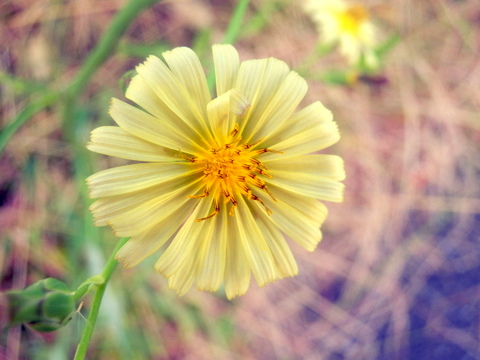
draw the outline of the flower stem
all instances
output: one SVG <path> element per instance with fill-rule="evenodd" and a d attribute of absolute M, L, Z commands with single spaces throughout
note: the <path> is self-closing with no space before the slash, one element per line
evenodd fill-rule
<path fill-rule="evenodd" d="M 67 136 L 71 140 L 75 139 L 73 117 L 75 113 L 76 103 L 81 93 L 91 77 L 96 71 L 114 51 L 121 37 L 130 24 L 132 23 L 140 12 L 146 8 L 158 2 L 158 0 L 130 0 L 124 8 L 117 13 L 109 27 L 100 39 L 94 50 L 90 54 L 80 69 L 66 95 L 63 119 Z"/>
<path fill-rule="evenodd" d="M 251 0 L 238 0 L 237 4 L 234 10 L 225 34 L 223 41 L 224 44 L 233 44 L 238 36 L 243 23 L 243 19 L 249 4 Z M 214 89 L 215 79 L 215 75 L 211 68 L 208 72 L 207 81 L 210 92 Z"/>
<path fill-rule="evenodd" d="M 102 283 L 97 285 L 97 287 L 87 321 L 80 341 L 75 354 L 74 360 L 83 360 L 85 357 L 93 332 L 96 322 L 103 297 L 107 284 L 117 265 L 115 255 L 120 248 L 122 246 L 127 242 L 129 238 L 122 238 L 118 243 L 109 258 L 101 274 L 104 279 Z"/>
<path fill-rule="evenodd" d="M 239 0 L 235 8 L 233 13 L 225 35 L 222 43 L 230 44 L 234 43 L 239 33 L 243 23 L 243 19 L 249 4 L 251 0 Z"/>
<path fill-rule="evenodd" d="M 63 117 L 67 136 L 70 140 L 74 140 L 74 128 L 72 118 L 75 112 L 76 102 L 87 83 L 95 72 L 111 54 L 115 49 L 122 35 L 131 23 L 141 11 L 150 6 L 162 0 L 131 0 L 115 17 L 95 48 L 90 54 L 73 80 L 71 85 L 65 90 L 48 92 L 22 110 L 15 120 L 8 124 L 0 134 L 0 156 L 6 145 L 12 136 L 29 120 L 38 112 L 61 99 L 63 99 L 65 104 Z M 2 79 L 6 76 L 0 74 Z"/>
<path fill-rule="evenodd" d="M 0 133 L 0 155 L 1 155 L 5 147 L 10 139 L 22 125 L 24 125 L 33 115 L 47 107 L 55 103 L 60 97 L 58 93 L 52 92 L 47 92 L 38 99 L 36 101 L 32 102 L 19 113 L 13 121 L 6 125 L 4 129 Z"/>

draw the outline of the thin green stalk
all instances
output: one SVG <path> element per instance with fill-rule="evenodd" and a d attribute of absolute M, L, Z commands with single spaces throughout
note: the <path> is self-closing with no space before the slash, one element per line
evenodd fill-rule
<path fill-rule="evenodd" d="M 96 291 L 83 333 L 75 354 L 74 360 L 84 360 L 92 336 L 105 290 L 110 278 L 114 271 L 117 265 L 117 260 L 115 259 L 115 255 L 122 245 L 123 246 L 128 240 L 128 238 L 122 238 L 118 243 L 109 258 L 101 275 L 104 279 L 103 283 L 98 285 Z"/>
<path fill-rule="evenodd" d="M 71 88 L 71 95 L 75 96 L 80 94 L 90 78 L 100 66 L 110 55 L 116 48 L 121 37 L 128 27 L 134 21 L 138 14 L 146 8 L 160 1 L 158 0 L 131 0 L 124 8 L 117 13 L 110 26 L 105 32 L 94 49 L 90 54 L 79 71 Z"/>
<path fill-rule="evenodd" d="M 1 155 L 5 147 L 12 136 L 17 132 L 19 128 L 27 122 L 33 115 L 56 102 L 60 97 L 58 93 L 46 93 L 35 101 L 32 102 L 21 111 L 14 120 L 5 126 L 0 133 L 0 155 Z"/>
<path fill-rule="evenodd" d="M 251 0 L 239 0 L 235 8 L 229 24 L 224 38 L 223 43 L 229 44 L 233 44 L 237 37 L 243 24 L 243 19 L 249 4 Z"/>
<path fill-rule="evenodd" d="M 243 19 L 249 4 L 251 0 L 239 0 L 235 8 L 226 31 L 223 41 L 224 44 L 233 44 L 237 38 L 241 28 L 243 24 Z M 215 80 L 215 76 L 214 72 L 210 70 L 208 73 L 207 81 L 210 91 L 212 91 L 214 87 Z"/>
<path fill-rule="evenodd" d="M 24 79 L 20 78 L 8 73 L 6 73 L 0 70 L 0 84 L 8 84 L 8 86 L 12 88 L 15 93 L 27 94 L 43 92 L 48 91 L 47 86 L 43 83 L 38 82 Z"/>
<path fill-rule="evenodd" d="M 67 137 L 71 140 L 75 138 L 71 119 L 75 113 L 76 101 L 93 74 L 104 62 L 116 48 L 122 35 L 131 23 L 141 11 L 162 0 L 131 0 L 122 10 L 117 13 L 110 26 L 103 35 L 95 48 L 90 54 L 64 94 L 64 120 Z M 38 112 L 57 101 L 61 98 L 58 93 L 48 93 L 22 110 L 15 120 L 5 127 L 0 134 L 0 155 L 11 137 L 17 132 L 19 128 Z"/>
<path fill-rule="evenodd" d="M 87 58 L 68 91 L 66 95 L 64 114 L 64 122 L 67 135 L 70 140 L 74 140 L 73 123 L 72 119 L 75 113 L 76 103 L 81 93 L 91 77 L 96 71 L 105 61 L 116 48 L 121 37 L 128 27 L 134 21 L 138 14 L 146 8 L 160 1 L 158 0 L 131 0 L 124 8 L 117 13 L 110 26 L 103 35 L 94 49 Z"/>

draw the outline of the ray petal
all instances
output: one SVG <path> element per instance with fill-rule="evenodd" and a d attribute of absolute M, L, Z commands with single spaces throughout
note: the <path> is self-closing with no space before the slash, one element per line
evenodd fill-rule
<path fill-rule="evenodd" d="M 190 48 L 184 47 L 179 47 L 163 53 L 162 54 L 169 68 L 186 90 L 190 97 L 194 106 L 192 110 L 197 118 L 202 121 L 203 126 L 207 126 L 206 119 L 206 105 L 211 99 L 204 71 L 200 62 L 196 54 Z"/>
<path fill-rule="evenodd" d="M 115 232 L 116 236 L 123 237 L 133 236 L 141 232 L 148 230 L 164 219 L 169 216 L 180 208 L 194 202 L 188 195 L 195 194 L 204 185 L 199 182 L 180 187 L 171 192 L 165 193 L 158 197 L 146 202 L 135 208 L 130 209 L 124 212 L 119 215 L 108 220 L 108 225 L 110 225 Z"/>
<path fill-rule="evenodd" d="M 238 116 L 242 116 L 250 105 L 247 99 L 239 93 L 236 89 L 232 89 L 211 101 L 207 106 L 208 117 L 210 122 L 210 125 L 217 141 L 217 145 L 221 146 L 225 143 L 229 134 L 234 128 L 235 122 Z"/>
<path fill-rule="evenodd" d="M 272 171 L 288 174 L 294 179 L 298 173 L 327 178 L 334 180 L 341 181 L 345 179 L 344 162 L 342 158 L 336 155 L 322 154 L 312 154 L 310 155 L 304 155 L 296 157 L 292 157 L 285 159 L 279 158 L 273 161 L 265 161 L 264 164 Z"/>
<path fill-rule="evenodd" d="M 160 184 L 182 175 L 186 176 L 203 171 L 202 169 L 188 162 L 172 162 L 168 163 L 144 163 L 134 164 L 116 167 L 101 171 L 92 175 L 86 180 L 90 191 L 90 197 L 96 198 L 115 195 L 132 192 Z"/>
<path fill-rule="evenodd" d="M 217 44 L 212 46 L 216 83 L 217 96 L 220 96 L 234 87 L 235 82 L 238 72 L 239 65 L 240 63 L 238 54 L 235 48 L 228 44 Z"/>
<path fill-rule="evenodd" d="M 191 212 L 195 204 L 193 203 L 182 206 L 169 216 L 159 222 L 153 227 L 146 231 L 131 238 L 117 253 L 115 258 L 119 260 L 127 269 L 135 266 L 162 247 L 170 238 L 181 225 L 183 221 Z"/>
<path fill-rule="evenodd" d="M 118 125 L 127 132 L 135 136 L 158 145 L 166 147 L 175 150 L 179 150 L 193 154 L 203 151 L 198 145 L 164 124 L 156 118 L 143 111 L 117 99 L 112 99 L 112 101 L 109 113 Z"/>
<path fill-rule="evenodd" d="M 205 139 L 209 137 L 209 132 L 205 125 L 205 120 L 187 90 L 167 66 L 158 58 L 154 56 L 150 56 L 147 61 L 136 68 L 137 72 L 148 85 L 166 105 L 174 113 L 193 130 L 197 131 L 199 135 Z"/>
<path fill-rule="evenodd" d="M 309 251 L 313 251 L 322 237 L 320 229 L 319 221 L 315 221 L 307 217 L 300 211 L 294 208 L 294 201 L 286 199 L 279 199 L 275 202 L 267 197 L 263 199 L 267 206 L 272 209 L 273 212 L 270 216 L 271 221 L 285 234 L 304 248 Z M 259 205 L 260 209 L 263 210 L 260 204 Z M 321 218 L 321 214 L 319 214 L 319 219 Z"/>
<path fill-rule="evenodd" d="M 213 200 L 210 196 L 204 199 L 200 199 L 198 204 L 193 212 L 186 221 L 155 265 L 155 269 L 165 277 L 169 278 L 178 270 L 190 255 L 195 245 L 196 240 L 200 235 L 206 221 L 196 221 L 209 212 L 212 207 Z M 190 199 L 190 201 L 195 201 L 195 199 Z"/>
<path fill-rule="evenodd" d="M 192 286 L 196 277 L 199 259 L 196 255 L 195 251 L 191 251 L 185 255 L 185 259 L 178 269 L 168 278 L 168 285 L 169 289 L 175 290 L 179 296 L 183 296 Z"/>
<path fill-rule="evenodd" d="M 87 148 L 91 151 L 106 155 L 132 160 L 151 162 L 178 161 L 178 156 L 172 151 L 132 135 L 120 128 L 115 126 L 104 126 L 95 129 L 91 133 L 91 142 L 87 144 Z"/>
<path fill-rule="evenodd" d="M 227 239 L 226 258 L 226 262 L 224 278 L 226 295 L 229 300 L 237 296 L 243 295 L 247 290 L 250 284 L 251 272 L 249 264 L 244 250 L 241 241 L 239 234 L 238 222 L 236 216 L 231 218 L 229 226 L 229 234 Z"/>
<path fill-rule="evenodd" d="M 252 131 L 250 138 L 255 140 L 268 137 L 272 132 L 283 124 L 293 113 L 305 95 L 308 87 L 306 81 L 295 72 L 291 71 L 283 82 L 276 93 L 272 94 L 265 109 L 259 118 L 255 122 L 255 126 Z M 246 139 L 245 142 L 250 142 L 250 139 Z"/>
<path fill-rule="evenodd" d="M 208 291 L 217 291 L 223 282 L 225 272 L 227 239 L 229 235 L 228 230 L 228 222 L 227 215 L 228 211 L 225 204 L 221 204 L 221 206 L 219 214 L 210 219 L 206 226 L 203 234 L 204 238 L 200 243 L 201 244 L 198 255 L 199 261 L 199 270 L 196 285 L 197 289 Z"/>
<path fill-rule="evenodd" d="M 316 199 L 325 200 L 335 202 L 342 202 L 343 200 L 344 184 L 335 180 L 315 174 L 308 173 L 297 173 L 293 176 L 291 173 L 274 170 L 269 170 L 269 174 L 274 178 L 265 180 L 267 184 L 272 184 L 298 194 Z"/>
<path fill-rule="evenodd" d="M 291 251 L 287 244 L 285 237 L 283 235 L 273 223 L 269 217 L 265 212 L 257 209 L 255 213 L 259 222 L 259 226 L 263 233 L 270 249 L 272 253 L 278 278 L 291 277 L 298 274 L 298 267 Z"/>
<path fill-rule="evenodd" d="M 240 128 L 244 138 L 250 138 L 252 132 L 256 125 L 256 123 L 260 118 L 269 104 L 272 97 L 278 90 L 289 73 L 289 69 L 286 63 L 277 59 L 269 58 L 270 59 L 249 60 L 241 63 L 235 87 L 243 96 L 250 101 L 251 106 L 244 115 Z"/>
<path fill-rule="evenodd" d="M 199 179 L 197 175 L 184 176 L 182 173 L 181 175 L 161 184 L 137 191 L 128 193 L 103 197 L 93 203 L 89 208 L 93 213 L 96 226 L 107 226 L 109 220 L 129 210 L 134 209 L 151 200 L 170 192 L 174 191 L 184 184 L 193 183 Z"/>
<path fill-rule="evenodd" d="M 326 219 L 328 214 L 328 208 L 321 202 L 315 199 L 303 196 L 270 184 L 269 189 L 278 201 L 274 203 L 270 199 L 266 199 L 270 206 L 273 206 L 278 203 L 286 203 L 295 211 L 299 212 L 299 216 L 304 217 L 306 222 L 309 223 L 312 228 L 320 228 L 320 227 Z"/>
<path fill-rule="evenodd" d="M 255 278 L 257 282 L 261 287 L 272 281 L 276 278 L 275 268 L 272 254 L 264 237 L 242 196 L 238 196 L 238 203 L 239 205 L 235 217 L 237 215 L 239 236 L 246 256 Z"/>
<path fill-rule="evenodd" d="M 285 158 L 291 156 L 296 156 L 306 154 L 317 150 L 310 151 L 310 148 L 327 147 L 330 142 L 336 142 L 335 137 L 339 137 L 339 132 L 334 122 L 332 113 L 319 102 L 315 102 L 294 114 L 272 133 L 261 145 L 280 151 L 279 147 L 283 147 L 282 151 L 287 151 L 283 154 L 267 153 L 262 156 L 262 161 L 268 159 Z M 323 133 L 327 138 L 320 144 L 316 144 L 315 140 L 321 137 Z M 314 144 L 307 144 L 306 148 L 302 147 L 304 140 L 312 142 Z M 331 133 L 332 139 L 328 139 L 328 135 L 325 132 Z"/>
<path fill-rule="evenodd" d="M 173 133 L 178 137 L 185 138 L 185 141 L 190 141 L 200 145 L 203 144 L 203 140 L 197 131 L 192 128 L 189 123 L 184 122 L 181 117 L 174 113 L 151 88 L 149 84 L 139 75 L 136 75 L 131 81 L 127 89 L 125 96 L 140 106 L 156 118 L 160 125 L 159 126 Z"/>
<path fill-rule="evenodd" d="M 330 123 L 317 124 L 298 133 L 284 140 L 273 145 L 273 150 L 277 151 L 282 153 L 265 153 L 260 160 L 264 162 L 271 160 L 283 158 L 284 159 L 312 153 L 322 150 L 336 143 L 340 139 L 340 135 L 337 124 L 334 122 L 328 122 Z"/>

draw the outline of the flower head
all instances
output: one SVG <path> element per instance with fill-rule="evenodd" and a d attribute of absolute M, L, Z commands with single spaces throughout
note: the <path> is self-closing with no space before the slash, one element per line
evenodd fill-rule
<path fill-rule="evenodd" d="M 212 100 L 200 62 L 193 51 L 184 47 L 163 53 L 165 63 L 153 55 L 137 68 L 138 75 L 134 77 L 125 96 L 140 107 L 135 107 L 115 98 L 109 112 L 118 126 L 105 126 L 93 130 L 88 148 L 96 152 L 140 162 L 101 171 L 87 178 L 91 197 L 100 198 L 91 206 L 96 226 L 110 225 L 117 236 L 132 238 L 117 252 L 117 258 L 127 267 L 134 266 L 165 245 L 167 246 L 154 268 L 168 279 L 168 285 L 182 295 L 195 283 L 199 290 L 217 291 L 223 283 L 228 299 L 243 294 L 248 288 L 252 271 L 260 287 L 279 278 L 297 275 L 297 267 L 284 235 L 312 252 L 321 238 L 320 226 L 328 213 L 326 207 L 317 200 L 342 201 L 344 172 L 342 159 L 334 155 L 312 154 L 339 141 L 339 132 L 330 112 L 318 101 L 297 112 L 296 109 L 307 90 L 306 82 L 283 62 L 272 58 L 240 62 L 236 51 L 231 45 L 213 45 L 217 97 Z"/>
<path fill-rule="evenodd" d="M 376 67 L 378 60 L 373 49 L 376 44 L 376 29 L 370 20 L 368 11 L 364 6 L 356 4 L 349 4 L 343 0 L 307 0 L 305 3 L 305 11 L 310 15 L 316 24 L 321 35 L 321 40 L 325 45 L 335 44 L 339 45 L 341 53 L 348 59 L 351 64 L 356 64 L 363 55 L 366 64 L 372 67 Z"/>

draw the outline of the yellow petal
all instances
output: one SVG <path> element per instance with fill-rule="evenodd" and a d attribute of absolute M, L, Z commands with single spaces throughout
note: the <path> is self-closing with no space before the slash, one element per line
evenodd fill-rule
<path fill-rule="evenodd" d="M 242 295 L 246 292 L 250 284 L 251 270 L 244 251 L 240 237 L 239 232 L 237 217 L 235 216 L 230 219 L 229 226 L 230 230 L 229 235 L 227 238 L 226 262 L 224 278 L 226 295 L 229 300 L 237 296 Z"/>
<path fill-rule="evenodd" d="M 225 143 L 228 136 L 234 128 L 235 123 L 238 116 L 243 116 L 243 115 L 250 105 L 247 99 L 240 94 L 237 90 L 232 89 L 211 101 L 207 106 L 207 112 L 211 128 L 217 141 L 217 146 L 221 146 Z"/>
<path fill-rule="evenodd" d="M 259 226 L 272 253 L 275 265 L 277 276 L 277 278 L 291 277 L 298 274 L 298 267 L 291 251 L 287 244 L 286 240 L 283 235 L 274 224 L 271 220 L 269 216 L 265 214 L 265 212 L 261 210 L 256 210 L 255 214 L 259 223 Z"/>
<path fill-rule="evenodd" d="M 150 187 L 170 180 L 181 175 L 186 176 L 203 170 L 187 162 L 177 162 L 175 163 L 144 163 L 127 165 L 104 170 L 92 175 L 86 180 L 90 191 L 90 197 L 95 198 L 115 195 L 132 192 Z"/>
<path fill-rule="evenodd" d="M 190 201 L 198 200 L 199 202 L 193 212 L 188 218 L 168 247 L 156 263 L 155 266 L 156 271 L 168 278 L 172 276 L 186 260 L 191 253 L 197 239 L 200 235 L 206 221 L 197 222 L 198 219 L 207 215 L 212 207 L 212 199 L 208 197 L 203 199 L 190 199 Z"/>
<path fill-rule="evenodd" d="M 95 129 L 91 133 L 91 142 L 86 146 L 91 151 L 106 155 L 132 160 L 152 162 L 175 161 L 180 159 L 165 148 L 141 139 L 128 133 L 119 127 L 113 126 L 104 126 Z"/>
<path fill-rule="evenodd" d="M 333 120 L 332 113 L 319 102 L 315 102 L 294 114 L 281 126 L 262 142 L 262 147 L 265 147 L 284 152 L 283 154 L 271 153 L 267 153 L 262 155 L 261 161 L 280 159 L 285 159 L 292 156 L 297 156 L 312 153 L 316 151 L 321 150 L 335 143 L 340 137 L 337 125 Z"/>
<path fill-rule="evenodd" d="M 273 184 L 284 189 L 298 194 L 316 199 L 325 200 L 335 202 L 342 202 L 343 200 L 344 184 L 338 181 L 327 178 L 321 176 L 303 173 L 296 173 L 293 177 L 291 173 L 269 170 L 269 174 L 274 178 L 265 180 L 267 184 Z"/>
<path fill-rule="evenodd" d="M 273 176 L 272 170 L 276 173 L 284 173 L 284 175 L 294 179 L 296 178 L 297 174 L 305 174 L 313 176 L 318 176 L 334 180 L 341 181 L 345 179 L 344 160 L 340 157 L 335 155 L 323 154 L 311 154 L 309 155 L 305 155 L 283 159 L 280 158 L 272 161 L 264 161 L 265 166 L 269 169 L 269 174 Z"/>
<path fill-rule="evenodd" d="M 217 291 L 223 280 L 223 275 L 225 264 L 225 258 L 224 249 L 218 248 L 215 240 L 218 236 L 217 230 L 221 230 L 223 221 L 220 214 L 204 222 L 202 230 L 199 236 L 191 241 L 195 243 L 190 251 L 184 253 L 183 260 L 178 260 L 181 264 L 178 268 L 169 278 L 168 284 L 170 289 L 175 289 L 179 295 L 183 295 L 192 285 L 195 279 L 197 279 L 197 288 L 209 291 Z M 227 239 L 221 239 L 223 243 Z M 226 207 L 223 204 L 222 208 Z"/>
<path fill-rule="evenodd" d="M 90 209 L 93 213 L 96 226 L 106 226 L 109 220 L 129 210 L 133 209 L 142 205 L 142 204 L 169 192 L 176 190 L 180 184 L 193 182 L 198 179 L 198 175 L 191 175 L 186 177 L 182 174 L 176 178 L 158 185 L 134 192 L 104 197 L 94 202 L 90 207 Z"/>
<path fill-rule="evenodd" d="M 212 46 L 214 67 L 215 71 L 216 84 L 217 96 L 220 96 L 234 87 L 235 82 L 238 72 L 239 65 L 240 63 L 238 54 L 236 50 L 233 46 L 226 44 L 217 44 Z"/>
<path fill-rule="evenodd" d="M 174 129 L 170 128 L 167 123 L 163 122 L 139 109 L 117 99 L 112 99 L 110 110 L 110 114 L 115 121 L 122 129 L 131 134 L 147 141 L 170 149 L 192 154 L 201 153 L 203 149 L 186 137 Z"/>
<path fill-rule="evenodd" d="M 250 60 L 241 63 L 235 88 L 250 101 L 251 105 L 244 116 L 243 121 L 240 125 L 240 129 L 244 135 L 245 138 L 249 138 L 256 123 L 261 117 L 269 103 L 272 97 L 278 90 L 289 73 L 289 68 L 284 62 L 273 58 L 268 59 Z"/>
<path fill-rule="evenodd" d="M 141 232 L 148 230 L 167 217 L 176 211 L 181 207 L 187 207 L 195 203 L 187 196 L 197 193 L 203 184 L 197 182 L 186 186 L 178 185 L 176 190 L 169 192 L 164 192 L 162 195 L 144 203 L 139 206 L 126 211 L 113 218 L 109 219 L 108 223 L 114 231 L 116 236 L 123 237 L 133 236 Z"/>
<path fill-rule="evenodd" d="M 190 206 L 183 206 L 166 218 L 159 222 L 149 230 L 134 236 L 118 251 L 115 257 L 117 259 L 127 268 L 135 266 L 146 258 L 151 255 L 163 246 L 181 225 L 183 221 L 189 214 L 192 210 L 193 204 Z"/>
<path fill-rule="evenodd" d="M 331 122 L 333 121 L 333 116 L 330 110 L 326 109 L 323 104 L 317 101 L 311 104 L 295 113 L 288 119 L 284 123 L 284 124 L 273 131 L 267 142 L 270 146 L 278 142 L 289 138 L 301 132 L 321 124 Z"/>
<path fill-rule="evenodd" d="M 290 72 L 289 74 L 283 82 L 276 93 L 271 93 L 271 98 L 267 100 L 268 103 L 260 117 L 254 122 L 252 120 L 251 124 L 254 125 L 250 137 L 245 139 L 246 143 L 251 142 L 250 139 L 256 140 L 266 137 L 279 127 L 290 117 L 304 97 L 308 87 L 306 81 L 295 72 Z M 264 107 L 262 103 L 257 105 Z"/>
<path fill-rule="evenodd" d="M 293 206 L 295 204 L 293 198 L 289 201 L 286 199 L 283 200 L 279 199 L 275 202 L 267 197 L 263 198 L 263 199 L 266 204 L 273 212 L 270 216 L 271 221 L 285 234 L 304 248 L 309 251 L 313 251 L 320 240 L 321 240 L 322 236 L 318 222 L 307 217 Z M 263 209 L 259 203 L 259 207 L 263 212 Z M 319 219 L 321 219 L 322 215 L 318 214 Z M 272 188 L 272 193 L 276 194 L 273 190 L 273 185 Z M 311 209 L 316 210 L 313 206 Z"/>
<path fill-rule="evenodd" d="M 298 212 L 300 216 L 304 217 L 306 222 L 309 223 L 312 228 L 320 228 L 327 217 L 328 213 L 327 207 L 321 202 L 315 199 L 294 193 L 274 185 L 270 185 L 269 189 L 274 195 L 278 202 L 274 202 L 270 199 L 265 199 L 271 207 L 275 210 L 275 204 L 284 202 L 289 205 L 293 210 Z"/>
<path fill-rule="evenodd" d="M 276 274 L 272 255 L 263 235 L 251 213 L 248 206 L 242 196 L 238 196 L 238 208 L 235 215 L 238 221 L 238 226 L 239 236 L 248 262 L 257 282 L 261 287 L 272 281 L 276 278 Z"/>
<path fill-rule="evenodd" d="M 181 265 L 175 273 L 171 275 L 168 279 L 168 288 L 176 291 L 179 296 L 182 296 L 190 289 L 194 282 L 197 271 L 198 258 L 197 258 L 195 252 L 191 252 L 186 255 L 186 259 Z"/>
<path fill-rule="evenodd" d="M 188 92 L 177 78 L 161 60 L 154 56 L 150 56 L 147 61 L 136 68 L 137 72 L 148 85 L 166 105 L 174 113 L 194 131 L 204 139 L 208 139 L 210 135 L 209 131 L 205 126 L 205 119 L 203 119 L 196 105 L 191 98 Z"/>
<path fill-rule="evenodd" d="M 192 111 L 198 120 L 202 120 L 203 126 L 206 126 L 206 108 L 207 104 L 211 99 L 205 75 L 201 64 L 197 56 L 190 48 L 184 47 L 179 47 L 163 53 L 162 54 L 167 64 L 172 72 L 186 90 L 191 100 L 193 106 Z"/>
<path fill-rule="evenodd" d="M 334 122 L 330 122 L 314 126 L 309 129 L 298 133 L 289 138 L 274 145 L 273 150 L 284 152 L 282 153 L 265 153 L 260 160 L 265 161 L 277 159 L 281 158 L 285 159 L 298 156 L 312 153 L 326 148 L 336 143 L 340 139 L 340 135 L 337 124 Z"/>
<path fill-rule="evenodd" d="M 202 145 L 203 141 L 200 135 L 186 123 L 165 104 L 151 88 L 149 84 L 139 75 L 138 75 L 133 78 L 128 87 L 125 96 L 134 102 L 150 113 L 152 115 L 159 121 L 160 125 L 158 125 L 161 129 L 165 129 L 169 132 L 173 132 L 176 137 L 185 137 L 187 141 Z"/>
<path fill-rule="evenodd" d="M 228 217 L 228 211 L 226 205 L 222 203 L 220 206 L 220 211 L 218 215 L 209 220 L 203 232 L 198 255 L 199 265 L 196 287 L 200 290 L 211 291 L 217 291 L 223 282 L 226 262 L 227 240 L 229 236 Z"/>

